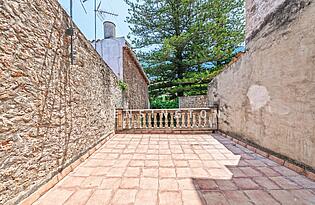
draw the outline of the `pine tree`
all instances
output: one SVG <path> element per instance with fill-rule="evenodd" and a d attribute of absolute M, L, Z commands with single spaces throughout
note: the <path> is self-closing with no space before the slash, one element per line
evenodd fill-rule
<path fill-rule="evenodd" d="M 130 7 L 129 12 L 130 16 L 126 21 L 132 25 L 130 26 L 133 45 L 139 50 L 138 55 L 144 68 L 152 82 L 150 86 L 150 96 L 169 95 L 172 97 L 187 95 L 202 94 L 206 92 L 208 82 L 218 73 L 224 64 L 228 63 L 234 52 L 244 40 L 244 0 L 145 0 L 137 1 L 124 0 Z"/>

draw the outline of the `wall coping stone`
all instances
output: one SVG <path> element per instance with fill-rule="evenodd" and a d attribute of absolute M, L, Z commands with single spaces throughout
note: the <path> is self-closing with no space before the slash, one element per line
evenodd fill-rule
<path fill-rule="evenodd" d="M 314 168 L 290 158 L 263 147 L 247 139 L 242 138 L 242 137 L 232 133 L 227 133 L 221 130 L 217 132 L 226 138 L 227 138 L 231 140 L 237 144 L 246 148 L 260 155 L 269 159 L 294 171 L 305 176 L 310 179 L 315 181 L 315 172 Z"/>

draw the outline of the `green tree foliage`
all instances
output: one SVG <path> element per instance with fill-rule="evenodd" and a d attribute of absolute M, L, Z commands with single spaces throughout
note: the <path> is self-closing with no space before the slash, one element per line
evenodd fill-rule
<path fill-rule="evenodd" d="M 228 63 L 232 56 L 233 52 L 244 40 L 244 0 L 135 0 L 124 0 L 130 7 L 129 11 L 130 17 L 127 18 L 127 22 L 131 24 L 132 43 L 139 50 L 138 55 L 151 81 L 150 90 L 150 95 L 154 97 L 162 95 L 167 95 L 176 98 L 177 96 L 201 94 L 205 93 L 207 85 L 212 78 L 219 73 L 224 64 Z"/>

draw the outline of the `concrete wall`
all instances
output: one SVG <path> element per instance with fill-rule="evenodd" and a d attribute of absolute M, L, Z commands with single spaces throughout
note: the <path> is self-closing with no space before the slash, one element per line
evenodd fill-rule
<path fill-rule="evenodd" d="M 98 40 L 96 44 L 96 49 L 97 51 L 113 71 L 120 80 L 123 80 L 123 55 L 122 48 L 126 45 L 126 41 L 123 37 L 121 38 L 113 38 Z M 94 43 L 91 44 L 94 46 Z"/>
<path fill-rule="evenodd" d="M 75 28 L 75 43 L 76 55 L 75 66 L 70 66 L 69 50 L 70 38 L 64 34 L 69 25 L 69 18 L 60 6 L 58 2 L 54 0 L 13 1 L 9 0 L 0 0 L 0 142 L 0 204 L 9 204 L 9 199 L 15 201 L 23 197 L 26 192 L 37 187 L 55 174 L 57 170 L 78 157 L 103 138 L 106 134 L 114 131 L 114 107 L 119 104 L 121 93 L 117 86 L 117 80 L 115 75 L 94 50 L 89 41 Z"/>
<path fill-rule="evenodd" d="M 221 107 L 220 126 L 223 131 L 242 137 L 268 149 L 315 168 L 315 41 L 315 5 L 314 1 L 291 0 L 283 5 L 281 10 L 277 11 L 255 37 L 248 44 L 249 50 L 238 62 L 229 67 L 215 79 L 209 86 L 209 100 L 220 100 Z"/>
<path fill-rule="evenodd" d="M 149 108 L 148 81 L 144 79 L 146 79 L 146 77 L 144 73 L 140 67 L 139 63 L 136 58 L 132 50 L 128 47 L 124 47 L 123 52 L 123 65 L 124 73 L 123 71 L 124 76 L 123 78 L 125 83 L 129 86 L 128 87 L 126 91 L 124 91 L 124 101 L 125 107 L 132 109 L 144 109 Z"/>
<path fill-rule="evenodd" d="M 288 0 L 247 0 L 246 3 L 246 38 L 249 38 L 255 32 L 257 32 L 267 19 L 269 15 L 270 15 L 275 12 L 278 7 Z"/>
<path fill-rule="evenodd" d="M 179 107 L 182 108 L 207 108 L 209 106 L 208 97 L 207 95 L 200 95 L 198 96 L 191 96 L 179 97 Z"/>

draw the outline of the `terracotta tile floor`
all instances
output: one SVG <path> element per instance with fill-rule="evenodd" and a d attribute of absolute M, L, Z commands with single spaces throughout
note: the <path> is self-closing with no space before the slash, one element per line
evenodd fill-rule
<path fill-rule="evenodd" d="M 104 204 L 118 205 L 122 204 L 153 205 L 171 205 L 242 204 L 264 204 L 268 205 L 279 204 L 315 204 L 315 182 L 308 179 L 290 170 L 252 152 L 243 147 L 236 145 L 231 141 L 218 135 L 116 135 L 96 152 L 87 160 L 38 200 L 35 204 L 51 205 L 66 204 L 89 204 L 93 205 Z"/>

